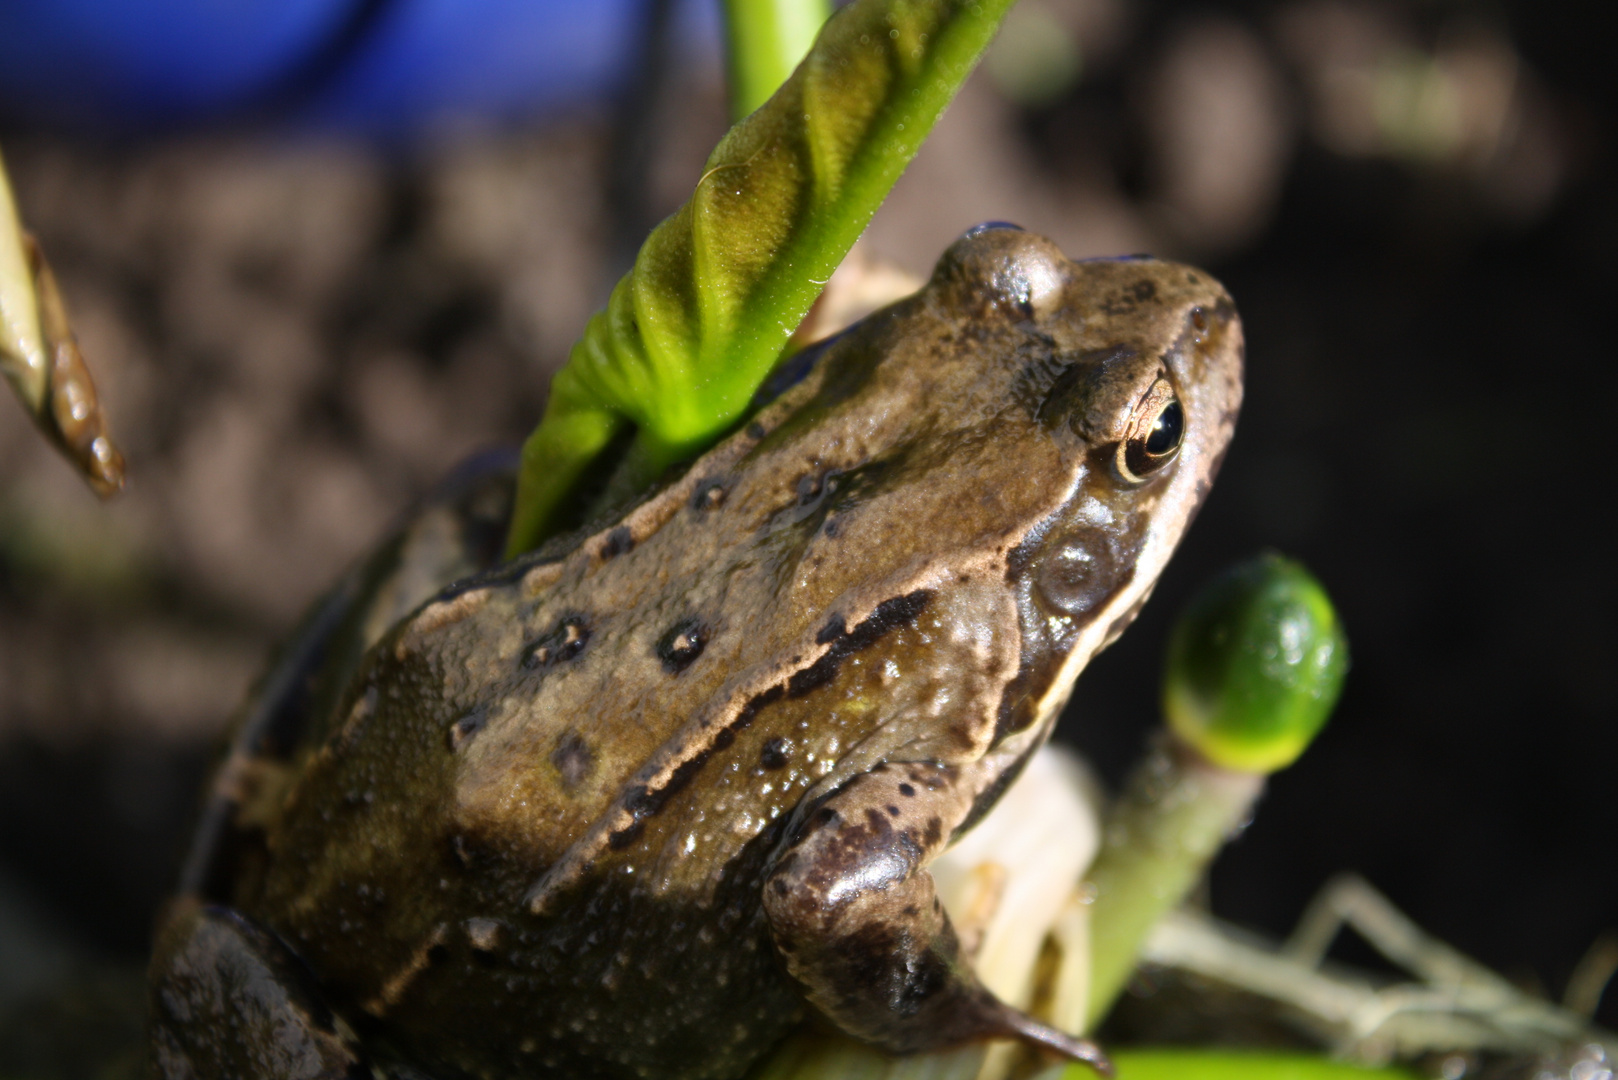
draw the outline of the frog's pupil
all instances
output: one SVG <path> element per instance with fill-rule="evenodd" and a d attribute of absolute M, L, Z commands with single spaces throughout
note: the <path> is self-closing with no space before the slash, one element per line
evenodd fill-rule
<path fill-rule="evenodd" d="M 1171 400 L 1159 414 L 1145 442 L 1145 449 L 1148 455 L 1155 457 L 1166 454 L 1177 448 L 1181 440 L 1183 431 L 1183 413 L 1179 400 Z"/>

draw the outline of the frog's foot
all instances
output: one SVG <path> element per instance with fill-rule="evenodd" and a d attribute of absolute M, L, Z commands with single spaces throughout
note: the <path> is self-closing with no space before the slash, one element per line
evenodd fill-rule
<path fill-rule="evenodd" d="M 886 764 L 854 779 L 815 809 L 772 868 L 762 894 L 777 950 L 811 1002 L 846 1033 L 894 1053 L 914 1053 L 992 1039 L 1016 1039 L 1090 1065 L 1106 1076 L 1112 1068 L 1099 1046 L 1048 1027 L 1000 1000 L 980 983 L 960 951 L 957 937 L 925 865 L 947 845 L 954 829 L 970 812 L 978 788 L 956 769 L 926 764 Z"/>
<path fill-rule="evenodd" d="M 191 901 L 178 901 L 158 936 L 149 977 L 149 1077 L 171 1080 L 219 1077 L 259 1080 L 356 1080 L 372 1075 L 319 997 L 306 970 L 279 939 L 234 911 Z"/>

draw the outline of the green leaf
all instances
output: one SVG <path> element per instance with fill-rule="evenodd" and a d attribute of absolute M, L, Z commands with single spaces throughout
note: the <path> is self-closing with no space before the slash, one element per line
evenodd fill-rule
<path fill-rule="evenodd" d="M 1399 1067 L 1371 1067 L 1338 1062 L 1313 1054 L 1193 1049 L 1127 1049 L 1114 1052 L 1111 1056 L 1117 1070 L 1117 1080 L 1416 1080 L 1417 1074 Z M 1094 1080 L 1094 1073 L 1082 1067 L 1072 1066 L 1063 1071 L 1062 1080 Z"/>
<path fill-rule="evenodd" d="M 733 119 L 738 120 L 760 107 L 785 81 L 807 52 L 832 11 L 829 0 L 724 0 L 727 70 Z"/>
<path fill-rule="evenodd" d="M 562 527 L 561 512 L 587 468 L 629 424 L 636 437 L 614 484 L 631 490 L 648 484 L 670 465 L 702 451 L 739 420 L 791 334 L 977 61 L 1013 0 L 856 0 L 828 20 L 802 64 L 765 105 L 732 128 L 715 149 L 690 201 L 654 230 L 603 311 L 594 316 L 554 382 L 543 420 L 525 446 L 507 555 L 526 551 Z"/>

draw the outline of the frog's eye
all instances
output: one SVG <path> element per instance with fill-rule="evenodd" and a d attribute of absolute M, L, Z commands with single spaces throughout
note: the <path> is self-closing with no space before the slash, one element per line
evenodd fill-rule
<path fill-rule="evenodd" d="M 1152 474 L 1174 460 L 1182 443 L 1184 431 L 1183 409 L 1170 383 L 1160 377 L 1137 406 L 1116 452 L 1116 468 L 1123 479 L 1130 483 L 1141 483 Z"/>

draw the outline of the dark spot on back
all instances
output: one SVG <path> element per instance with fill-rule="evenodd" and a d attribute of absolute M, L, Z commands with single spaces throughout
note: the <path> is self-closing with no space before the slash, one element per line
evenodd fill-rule
<path fill-rule="evenodd" d="M 846 632 L 846 620 L 842 614 L 834 614 L 817 634 L 815 640 L 817 644 L 827 644 L 843 636 Z"/>
<path fill-rule="evenodd" d="M 634 538 L 630 529 L 626 526 L 620 525 L 609 531 L 602 543 L 600 550 L 600 557 L 604 560 L 610 559 L 629 552 L 634 547 Z"/>
<path fill-rule="evenodd" d="M 549 760 L 559 773 L 565 788 L 574 789 L 593 773 L 596 760 L 593 752 L 589 745 L 577 731 L 569 729 L 560 736 Z"/>
<path fill-rule="evenodd" d="M 460 718 L 450 727 L 448 736 L 449 748 L 455 752 L 462 750 L 472 737 L 482 729 L 486 721 L 486 709 L 478 708 Z"/>
<path fill-rule="evenodd" d="M 901 783 L 898 788 L 901 795 L 907 797 L 912 797 L 916 794 L 916 790 L 911 784 L 905 783 Z"/>
<path fill-rule="evenodd" d="M 651 791 L 645 784 L 637 784 L 627 789 L 623 799 L 625 807 L 634 815 L 651 805 Z"/>
<path fill-rule="evenodd" d="M 898 806 L 890 804 L 885 807 L 889 815 L 895 817 L 899 816 L 900 812 Z"/>
<path fill-rule="evenodd" d="M 697 617 L 691 615 L 675 623 L 656 643 L 656 652 L 664 667 L 670 674 L 678 674 L 698 658 L 706 646 L 710 632 L 707 626 Z"/>
<path fill-rule="evenodd" d="M 693 510 L 700 512 L 717 509 L 724 502 L 727 492 L 724 482 L 717 479 L 705 481 L 697 485 L 692 495 L 690 504 Z"/>
<path fill-rule="evenodd" d="M 644 821 L 637 819 L 628 826 L 609 835 L 608 842 L 609 848 L 613 850 L 622 850 L 634 842 L 644 830 Z"/>
<path fill-rule="evenodd" d="M 792 745 L 786 738 L 777 737 L 769 740 L 763 747 L 760 754 L 760 763 L 763 768 L 770 770 L 775 770 L 785 767 L 788 763 Z"/>
<path fill-rule="evenodd" d="M 551 631 L 527 646 L 522 652 L 522 666 L 529 669 L 546 668 L 574 659 L 585 649 L 591 635 L 590 629 L 582 616 L 569 616 L 562 619 Z"/>

